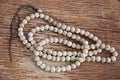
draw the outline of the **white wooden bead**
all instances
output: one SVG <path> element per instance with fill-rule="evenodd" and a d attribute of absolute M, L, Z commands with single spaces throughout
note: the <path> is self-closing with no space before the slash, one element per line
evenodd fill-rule
<path fill-rule="evenodd" d="M 54 32 L 58 32 L 58 28 L 55 27 L 54 30 Z"/>
<path fill-rule="evenodd" d="M 57 54 L 57 52 L 55 51 L 53 51 L 53 55 L 56 56 Z"/>
<path fill-rule="evenodd" d="M 40 16 L 40 18 L 44 18 L 45 15 L 41 13 Z"/>
<path fill-rule="evenodd" d="M 71 31 L 70 29 L 71 32 L 75 32 L 75 27 L 71 27 Z"/>
<path fill-rule="evenodd" d="M 110 50 L 111 49 L 110 45 L 106 45 L 105 48 L 106 50 Z"/>
<path fill-rule="evenodd" d="M 89 34 L 88 38 L 89 37 L 91 39 L 95 36 L 93 34 Z"/>
<path fill-rule="evenodd" d="M 72 35 L 71 31 L 70 33 L 69 31 L 67 34 L 67 37 L 71 37 Z"/>
<path fill-rule="evenodd" d="M 64 23 L 61 27 L 63 30 L 66 29 L 66 25 Z"/>
<path fill-rule="evenodd" d="M 97 62 L 100 62 L 101 61 L 101 57 L 99 56 L 97 56 L 96 59 Z"/>
<path fill-rule="evenodd" d="M 106 58 L 104 57 L 102 57 L 101 60 L 101 62 L 105 63 L 106 62 Z"/>
<path fill-rule="evenodd" d="M 62 52 L 58 51 L 58 56 L 62 56 Z"/>
<path fill-rule="evenodd" d="M 60 28 L 62 25 L 62 23 L 57 23 L 57 27 Z"/>
<path fill-rule="evenodd" d="M 50 66 L 46 66 L 45 69 L 45 71 L 50 71 Z"/>
<path fill-rule="evenodd" d="M 69 65 L 66 66 L 66 71 L 70 71 L 71 70 L 71 66 Z"/>
<path fill-rule="evenodd" d="M 63 65 L 61 68 L 61 71 L 66 71 L 66 69 Z"/>
<path fill-rule="evenodd" d="M 114 56 L 112 56 L 111 59 L 111 61 L 114 61 L 112 62 L 116 61 L 116 57 Z"/>
<path fill-rule="evenodd" d="M 92 62 L 95 62 L 95 56 L 92 56 L 91 59 Z"/>
<path fill-rule="evenodd" d="M 106 60 L 107 63 L 111 62 L 111 58 L 107 57 Z"/>
<path fill-rule="evenodd" d="M 34 35 L 32 34 L 34 33 L 30 32 L 29 31 L 28 36 L 32 36 L 31 37 Z"/>
<path fill-rule="evenodd" d="M 72 46 L 72 42 L 70 41 L 68 41 L 67 44 L 69 47 Z"/>
<path fill-rule="evenodd" d="M 39 51 L 35 51 L 34 53 L 37 57 L 39 55 Z"/>
<path fill-rule="evenodd" d="M 85 30 L 82 30 L 81 28 L 80 33 L 82 35 L 84 35 L 85 34 Z"/>
<path fill-rule="evenodd" d="M 66 58 L 66 61 L 70 61 L 70 57 L 68 55 Z"/>
<path fill-rule="evenodd" d="M 44 69 L 46 65 L 43 63 L 40 65 L 41 70 L 42 69 Z"/>
<path fill-rule="evenodd" d="M 39 13 L 36 13 L 34 14 L 37 19 L 39 17 Z"/>
<path fill-rule="evenodd" d="M 61 59 L 62 63 L 63 62 L 65 61 L 65 57 L 62 56 Z"/>
<path fill-rule="evenodd" d="M 76 66 L 80 66 L 80 62 L 78 61 L 76 61 L 75 64 Z"/>
<path fill-rule="evenodd" d="M 38 61 L 41 59 L 39 57 L 34 57 L 36 58 L 33 60 Z"/>
<path fill-rule="evenodd" d="M 118 56 L 118 51 L 117 53 L 116 51 L 111 54 L 114 56 Z"/>
<path fill-rule="evenodd" d="M 98 54 L 97 50 L 93 50 L 93 55 L 97 55 Z"/>
<path fill-rule="evenodd" d="M 97 41 L 98 39 L 97 35 L 96 37 L 95 35 L 93 38 L 93 41 Z"/>
<path fill-rule="evenodd" d="M 34 14 L 30 14 L 30 18 L 33 19 L 35 17 Z"/>
<path fill-rule="evenodd" d="M 76 28 L 75 32 L 78 33 L 80 33 L 80 29 L 78 28 Z"/>
<path fill-rule="evenodd" d="M 63 53 L 63 56 L 66 56 L 67 54 L 67 52 L 65 50 Z"/>
<path fill-rule="evenodd" d="M 61 30 L 60 28 L 58 31 L 59 34 L 62 34 L 63 32 L 62 28 Z"/>
<path fill-rule="evenodd" d="M 37 66 L 40 66 L 42 63 L 42 61 L 37 61 Z"/>
<path fill-rule="evenodd" d="M 41 13 L 43 11 L 40 9 L 38 9 L 38 12 Z"/>
<path fill-rule="evenodd" d="M 44 58 L 44 60 L 47 56 L 47 54 L 42 54 L 42 58 Z"/>
<path fill-rule="evenodd" d="M 38 26 L 36 27 L 35 28 L 35 32 L 38 31 L 36 32 L 40 31 L 40 27 Z"/>
<path fill-rule="evenodd" d="M 75 64 L 71 64 L 71 68 L 74 69 L 77 67 Z"/>
<path fill-rule="evenodd" d="M 105 44 L 101 44 L 100 46 L 103 50 L 105 48 Z"/>
<path fill-rule="evenodd" d="M 36 29 L 32 28 L 34 29 L 31 29 L 31 32 L 34 33 L 36 32 Z"/>
<path fill-rule="evenodd" d="M 51 67 L 50 72 L 53 72 L 51 73 L 55 72 L 55 67 Z"/>
<path fill-rule="evenodd" d="M 56 67 L 56 72 L 61 72 L 61 68 L 60 67 Z"/>
<path fill-rule="evenodd" d="M 49 18 L 48 14 L 47 16 L 46 14 L 44 17 L 45 20 L 48 20 Z"/>
<path fill-rule="evenodd" d="M 47 55 L 47 59 L 50 60 L 52 59 L 52 56 L 51 55 Z"/>
<path fill-rule="evenodd" d="M 115 50 L 115 48 L 113 47 L 111 47 L 110 52 L 114 52 Z"/>
<path fill-rule="evenodd" d="M 85 36 L 89 36 L 90 33 L 87 31 L 86 33 L 85 31 Z"/>
<path fill-rule="evenodd" d="M 87 62 L 90 62 L 91 60 L 90 56 L 89 58 L 88 56 L 86 59 Z"/>
<path fill-rule="evenodd" d="M 68 25 L 66 28 L 67 31 L 70 31 L 70 27 Z"/>

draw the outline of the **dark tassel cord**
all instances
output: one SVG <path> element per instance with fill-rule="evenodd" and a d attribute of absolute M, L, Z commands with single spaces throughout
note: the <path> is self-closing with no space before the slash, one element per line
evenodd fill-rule
<path fill-rule="evenodd" d="M 18 20 L 18 23 L 17 28 L 19 28 L 19 24 L 21 20 L 20 19 L 19 15 L 18 14 L 20 11 L 21 10 L 25 8 L 26 9 L 33 9 L 31 10 L 35 11 L 39 10 L 31 5 L 21 5 L 17 10 L 14 15 L 11 22 L 10 27 L 10 32 L 9 45 L 9 57 L 10 61 L 12 61 L 12 57 L 11 52 L 12 54 L 11 50 L 12 46 L 13 35 L 16 33 L 13 33 L 13 27 L 15 23 L 16 20 Z"/>

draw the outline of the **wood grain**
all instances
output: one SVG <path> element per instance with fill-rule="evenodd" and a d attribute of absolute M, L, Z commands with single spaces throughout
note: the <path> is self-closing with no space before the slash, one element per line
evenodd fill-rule
<path fill-rule="evenodd" d="M 81 66 L 74 70 L 68 72 L 56 73 L 49 73 L 39 69 L 34 63 L 31 52 L 22 45 L 22 44 L 17 37 L 13 40 L 12 53 L 13 62 L 9 62 L 8 49 L 8 44 L 10 33 L 9 31 L 11 19 L 17 8 L 21 5 L 26 4 L 30 4 L 41 9 L 47 13 L 45 14 L 53 15 L 59 19 L 67 24 L 76 26 L 89 31 L 98 36 L 102 41 L 115 47 L 118 52 L 120 53 L 120 1 L 118 0 L 0 0 L 0 80 L 120 80 L 120 57 L 119 55 L 116 62 L 108 63 L 102 64 L 104 63 L 91 63 L 93 62 L 88 63 L 86 62 L 81 64 Z M 55 36 L 64 37 L 50 32 L 44 32 L 42 33 L 37 33 L 34 38 L 38 38 L 40 39 L 49 36 Z M 32 20 L 25 28 L 25 32 L 27 32 L 33 27 L 37 25 L 40 25 L 41 21 L 36 20 Z M 70 50 L 69 48 L 57 45 L 53 45 L 49 48 L 55 47 L 53 48 L 60 49 Z M 24 15 L 24 11 L 20 14 Z M 15 27 L 14 30 L 16 29 Z M 51 63 L 54 64 L 56 63 Z"/>

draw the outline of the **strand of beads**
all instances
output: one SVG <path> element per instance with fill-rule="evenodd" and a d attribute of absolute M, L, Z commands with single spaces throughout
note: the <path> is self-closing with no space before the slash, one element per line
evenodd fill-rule
<path fill-rule="evenodd" d="M 91 33 L 82 29 L 68 26 L 63 23 L 61 23 L 55 20 L 51 17 L 43 13 L 42 10 L 38 10 L 36 13 L 32 14 L 29 15 L 31 16 L 26 16 L 19 25 L 20 26 L 18 29 L 18 35 L 23 44 L 33 52 L 35 56 L 35 60 L 37 65 L 38 66 L 42 69 L 46 71 L 52 72 L 56 72 L 69 71 L 78 67 L 81 63 L 86 61 L 89 62 L 96 62 L 94 61 L 101 62 L 107 62 L 116 61 L 116 56 L 117 58 L 118 54 L 114 47 L 109 46 L 111 45 L 106 45 L 100 40 L 99 40 L 97 36 L 95 36 Z M 45 30 L 60 34 L 61 35 L 68 37 L 81 43 L 81 45 L 79 44 L 74 43 L 71 41 L 66 39 L 55 37 L 49 37 L 42 40 L 38 42 L 33 38 L 34 34 L 37 32 L 41 31 L 45 31 Z M 24 26 L 32 19 L 34 19 L 35 18 L 40 18 L 51 24 L 52 24 L 52 26 L 46 25 L 37 26 L 37 27 L 31 29 L 31 30 L 28 34 L 28 38 L 25 37 L 23 30 Z M 49 49 L 44 49 L 44 46 L 50 43 L 56 43 L 63 44 L 67 46 L 75 49 L 80 51 L 57 51 Z M 42 62 L 40 58 L 46 59 L 50 61 L 61 62 L 72 62 L 72 64 L 63 66 L 50 66 Z M 103 48 L 113 54 L 112 55 L 111 57 L 106 57 L 96 56 L 97 54 L 102 52 Z M 82 39 L 79 35 L 85 36 L 86 37 L 94 41 L 96 43 L 94 44 L 89 44 L 89 42 L 83 38 Z"/>

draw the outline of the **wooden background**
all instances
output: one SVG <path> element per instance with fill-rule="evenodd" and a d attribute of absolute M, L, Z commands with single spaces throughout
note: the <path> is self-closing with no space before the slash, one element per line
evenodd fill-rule
<path fill-rule="evenodd" d="M 0 80 L 120 80 L 120 57 L 119 55 L 116 62 L 108 63 L 102 64 L 104 63 L 91 63 L 93 62 L 88 63 L 86 62 L 81 64 L 81 66 L 74 70 L 68 72 L 56 73 L 49 73 L 42 70 L 37 67 L 34 63 L 31 52 L 22 45 L 22 44 L 17 37 L 13 40 L 12 53 L 13 62 L 9 62 L 8 50 L 9 32 L 10 25 L 11 19 L 17 8 L 21 5 L 26 4 L 30 4 L 41 9 L 47 13 L 45 14 L 53 15 L 67 24 L 73 25 L 89 31 L 98 36 L 102 41 L 115 47 L 118 52 L 120 53 L 120 1 L 118 0 L 0 0 Z M 30 28 L 40 24 L 38 20 L 35 20 L 30 22 L 26 28 L 25 26 L 25 30 L 27 33 L 30 29 Z M 35 38 L 40 38 L 38 39 L 48 36 L 58 36 L 57 34 L 49 33 L 51 32 L 46 33 L 42 32 L 44 33 L 36 34 Z M 56 45 L 52 45 L 57 47 L 55 48 L 57 49 L 61 48 L 64 49 L 68 49 L 68 48 Z"/>

